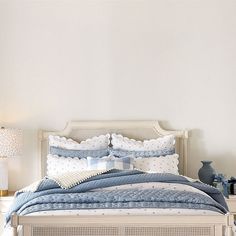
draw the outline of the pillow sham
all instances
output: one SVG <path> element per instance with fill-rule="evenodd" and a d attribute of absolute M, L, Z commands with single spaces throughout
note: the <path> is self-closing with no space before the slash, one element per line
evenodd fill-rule
<path fill-rule="evenodd" d="M 77 157 L 72 158 L 54 155 L 49 154 L 47 157 L 47 174 L 48 176 L 52 176 L 68 172 L 77 171 L 83 171 L 87 170 L 87 159 L 81 159 Z"/>
<path fill-rule="evenodd" d="M 151 157 L 157 157 L 162 156 L 171 155 L 175 153 L 175 149 L 174 148 L 170 149 L 165 149 L 153 151 L 129 151 L 120 149 L 116 149 L 110 148 L 109 151 L 109 155 L 115 156 L 118 157 L 132 156 L 133 157 L 142 157 L 146 158 Z"/>
<path fill-rule="evenodd" d="M 112 156 L 105 156 L 107 157 L 99 158 L 95 158 L 89 157 L 87 158 L 88 164 L 88 170 L 107 170 L 111 169 L 128 170 L 132 170 L 133 168 L 133 158 L 131 157 L 116 158 Z"/>
<path fill-rule="evenodd" d="M 175 155 L 170 155 L 158 157 L 142 158 L 135 158 L 133 162 L 134 168 L 145 172 L 152 173 L 169 173 L 177 175 L 179 174 L 178 167 L 179 160 L 178 162 L 179 155 L 177 154 L 173 154 Z"/>
<path fill-rule="evenodd" d="M 129 151 L 158 151 L 167 149 L 172 150 L 175 146 L 175 138 L 173 135 L 169 135 L 157 138 L 158 139 L 153 139 L 141 141 L 139 141 L 125 137 L 119 134 L 114 134 L 114 133 L 110 136 L 112 137 L 111 141 L 111 145 L 112 143 L 114 149 L 121 149 Z"/>
<path fill-rule="evenodd" d="M 95 136 L 93 137 L 80 142 L 80 143 L 72 139 L 64 137 L 50 135 L 49 138 L 49 146 L 58 147 L 66 149 L 79 150 L 96 150 L 108 148 L 108 147 L 110 143 L 110 134 L 106 134 L 106 135 Z"/>
<path fill-rule="evenodd" d="M 100 158 L 101 157 L 108 156 L 109 154 L 109 150 L 108 148 L 104 149 L 94 150 L 76 150 L 68 149 L 57 147 L 50 146 L 49 153 L 53 155 L 56 155 L 66 157 L 72 157 L 87 158 L 88 156 Z"/>

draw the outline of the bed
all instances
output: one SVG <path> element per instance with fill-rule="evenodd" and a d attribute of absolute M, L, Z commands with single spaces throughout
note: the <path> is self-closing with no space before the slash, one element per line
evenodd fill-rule
<path fill-rule="evenodd" d="M 122 210 L 117 207 L 117 209 L 107 209 L 105 215 L 102 208 L 97 210 L 92 206 L 93 212 L 89 210 L 80 211 L 78 208 L 72 215 L 70 211 L 44 211 L 40 213 L 30 212 L 23 215 L 14 212 L 11 216 L 12 235 L 16 236 L 20 235 L 27 236 L 50 236 L 54 235 L 61 236 L 67 236 L 71 235 L 76 236 L 109 236 L 116 236 L 120 235 L 125 236 L 154 236 L 158 235 L 167 236 L 220 236 L 224 235 L 229 236 L 233 235 L 232 230 L 234 220 L 232 215 L 227 212 L 214 212 L 210 210 L 203 210 L 193 211 L 190 209 L 181 210 L 175 209 L 170 210 L 166 208 L 162 211 L 157 208 L 153 207 L 149 209 L 128 209 Z M 49 150 L 48 143 L 48 137 L 52 135 L 69 137 L 76 140 L 84 140 L 93 136 L 109 133 L 118 133 L 134 139 L 141 140 L 154 139 L 166 135 L 174 135 L 176 142 L 175 147 L 176 151 L 179 155 L 179 171 L 181 175 L 177 178 L 187 175 L 188 131 L 184 130 L 177 131 L 173 131 L 162 129 L 157 121 L 78 121 L 74 122 L 69 122 L 64 130 L 58 132 L 40 131 L 39 136 L 39 150 L 40 172 L 42 177 L 46 175 L 47 155 Z M 106 185 L 107 178 L 98 175 L 96 178 L 103 183 L 102 188 Z M 121 175 L 121 178 L 127 178 L 128 172 L 124 174 L 116 173 L 108 173 L 108 175 Z M 137 173 L 133 173 L 136 179 L 144 179 L 137 170 Z M 150 191 L 142 189 L 143 193 Z M 162 178 L 160 175 L 154 178 Z M 105 194 L 99 197 L 104 198 Z M 154 183 L 150 179 L 149 183 Z M 121 191 L 128 191 L 123 189 Z"/>

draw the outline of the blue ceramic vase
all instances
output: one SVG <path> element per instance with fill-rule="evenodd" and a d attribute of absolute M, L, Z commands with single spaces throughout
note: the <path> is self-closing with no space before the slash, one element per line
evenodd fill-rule
<path fill-rule="evenodd" d="M 201 161 L 203 165 L 199 170 L 198 173 L 199 179 L 204 183 L 211 185 L 213 184 L 215 173 L 216 175 L 216 172 L 212 166 L 211 165 L 212 161 Z"/>

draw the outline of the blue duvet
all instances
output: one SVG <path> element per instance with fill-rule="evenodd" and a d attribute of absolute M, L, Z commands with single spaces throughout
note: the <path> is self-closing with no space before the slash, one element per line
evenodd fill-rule
<path fill-rule="evenodd" d="M 43 180 L 35 192 L 19 192 L 12 206 L 6 216 L 6 221 L 8 222 L 12 213 L 15 212 L 20 215 L 25 215 L 31 213 L 40 211 L 59 210 L 84 209 L 101 209 L 124 208 L 173 208 L 196 209 L 209 210 L 225 214 L 228 210 L 226 203 L 222 194 L 217 189 L 199 182 L 191 182 L 184 177 L 170 174 L 149 174 L 138 171 L 114 171 L 116 170 L 110 172 L 93 177 L 92 177 L 70 189 L 63 189 L 56 183 L 52 180 L 48 179 Z M 155 182 L 178 183 L 194 187 L 204 192 L 212 198 L 210 198 L 202 194 L 184 191 L 161 189 L 120 189 L 108 191 L 91 191 L 98 188 L 102 188 L 127 184 L 142 183 L 146 182 Z"/>

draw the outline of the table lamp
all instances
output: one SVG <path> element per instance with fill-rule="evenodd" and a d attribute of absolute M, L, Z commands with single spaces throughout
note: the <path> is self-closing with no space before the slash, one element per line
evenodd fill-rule
<path fill-rule="evenodd" d="M 13 157 L 18 155 L 21 153 L 22 143 L 22 131 L 18 129 L 14 129 L 1 127 L 0 130 L 0 196 L 7 196 L 8 194 L 8 167 L 7 158 L 9 157 Z"/>

